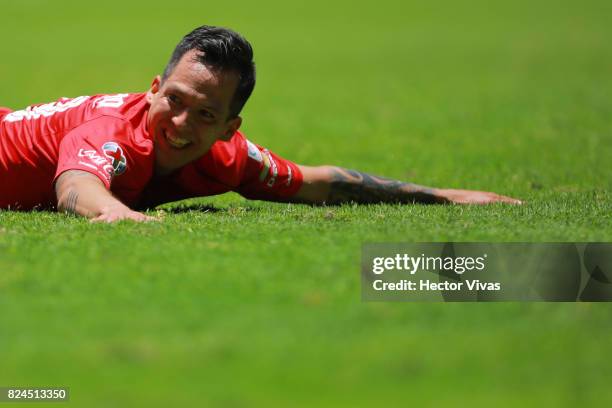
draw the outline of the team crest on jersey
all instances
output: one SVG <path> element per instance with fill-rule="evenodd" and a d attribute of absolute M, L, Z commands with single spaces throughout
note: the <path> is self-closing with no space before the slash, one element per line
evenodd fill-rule
<path fill-rule="evenodd" d="M 113 175 L 119 175 L 124 173 L 127 168 L 127 161 L 125 156 L 121 148 L 117 143 L 113 142 L 106 142 L 102 147 L 105 156 L 112 160 L 112 166 L 114 171 Z"/>

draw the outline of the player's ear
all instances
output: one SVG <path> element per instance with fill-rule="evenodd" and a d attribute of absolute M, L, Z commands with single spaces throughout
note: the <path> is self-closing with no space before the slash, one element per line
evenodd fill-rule
<path fill-rule="evenodd" d="M 242 122 L 242 118 L 239 116 L 234 117 L 236 118 L 231 119 L 228 121 L 226 129 L 224 133 L 221 137 L 220 139 L 224 141 L 229 141 L 236 132 L 240 127 Z"/>
<path fill-rule="evenodd" d="M 146 98 L 149 103 L 153 102 L 152 101 L 153 96 L 158 92 L 161 86 L 161 78 L 158 74 L 153 80 L 150 88 L 147 93 Z"/>

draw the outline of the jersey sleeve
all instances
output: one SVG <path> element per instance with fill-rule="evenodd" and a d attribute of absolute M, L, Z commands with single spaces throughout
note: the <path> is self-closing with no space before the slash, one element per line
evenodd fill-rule
<path fill-rule="evenodd" d="M 269 150 L 250 141 L 244 137 L 242 151 L 246 158 L 244 169 L 240 183 L 235 191 L 247 198 L 252 199 L 276 201 L 283 201 L 291 197 L 300 189 L 303 179 L 302 173 L 296 164 L 277 155 Z"/>
<path fill-rule="evenodd" d="M 59 146 L 58 163 L 54 179 L 58 177 L 64 172 L 71 170 L 79 170 L 91 173 L 99 178 L 109 190 L 114 176 L 122 174 L 126 169 L 126 158 L 122 141 L 128 140 L 130 130 L 125 121 L 118 118 L 108 117 L 100 117 L 89 121 L 73 129 L 64 137 Z"/>

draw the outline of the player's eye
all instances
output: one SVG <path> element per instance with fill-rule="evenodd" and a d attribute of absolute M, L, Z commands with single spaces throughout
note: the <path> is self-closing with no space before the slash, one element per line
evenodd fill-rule
<path fill-rule="evenodd" d="M 203 118 L 208 119 L 214 119 L 214 115 L 208 111 L 207 110 L 203 110 L 199 112 L 201 113 L 200 114 Z"/>
<path fill-rule="evenodd" d="M 177 104 L 181 101 L 180 100 L 177 96 L 173 94 L 168 94 L 167 97 L 168 101 L 172 104 Z"/>

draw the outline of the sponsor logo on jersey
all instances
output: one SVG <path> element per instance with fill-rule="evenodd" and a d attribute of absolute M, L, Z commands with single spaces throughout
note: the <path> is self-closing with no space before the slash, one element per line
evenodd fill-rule
<path fill-rule="evenodd" d="M 124 173 L 127 168 L 127 161 L 125 156 L 121 148 L 117 143 L 113 142 L 107 142 L 102 146 L 102 150 L 106 156 L 111 160 L 114 175 L 119 175 Z"/>
<path fill-rule="evenodd" d="M 263 158 L 261 153 L 259 149 L 253 143 L 248 140 L 246 140 L 248 151 L 248 157 L 260 163 L 264 162 L 263 161 Z"/>
<path fill-rule="evenodd" d="M 78 157 L 87 158 L 89 162 L 81 160 L 78 163 L 81 165 L 91 169 L 95 171 L 102 176 L 106 180 L 110 181 L 112 176 L 114 172 L 114 168 L 109 162 L 108 158 L 100 156 L 96 150 L 87 149 L 80 149 L 78 153 Z"/>

